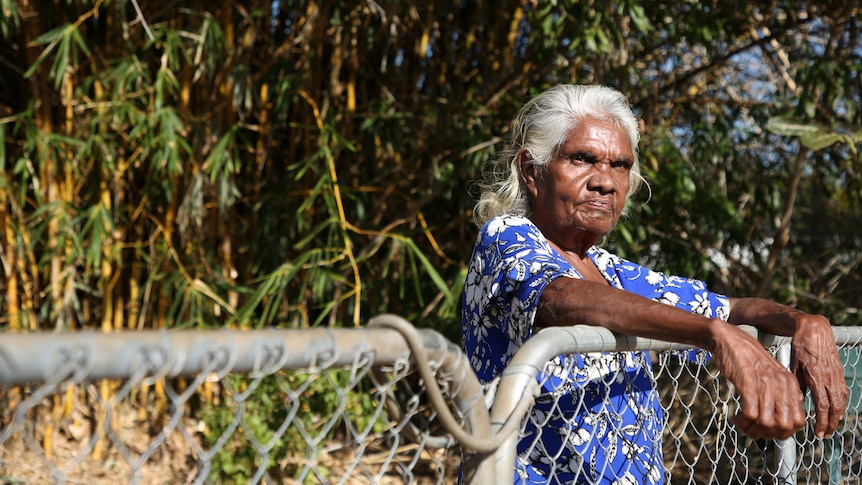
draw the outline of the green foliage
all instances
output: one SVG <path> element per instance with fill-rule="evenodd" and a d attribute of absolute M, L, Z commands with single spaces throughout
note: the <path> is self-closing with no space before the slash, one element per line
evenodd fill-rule
<path fill-rule="evenodd" d="M 778 135 L 798 137 L 803 147 L 813 151 L 818 151 L 836 144 L 845 144 L 853 156 L 858 156 L 856 143 L 862 140 L 862 132 L 853 135 L 830 130 L 825 127 L 815 123 L 807 123 L 792 118 L 782 117 L 775 117 L 769 119 L 766 125 L 767 130 Z"/>
<path fill-rule="evenodd" d="M 79 64 L 79 52 L 87 55 L 91 54 L 82 36 L 76 25 L 69 24 L 58 27 L 41 35 L 32 41 L 32 45 L 46 47 L 40 55 L 24 74 L 25 77 L 31 77 L 45 59 L 53 56 L 52 64 L 48 74 L 54 81 L 54 89 L 59 88 L 64 76 L 69 69 Z"/>
<path fill-rule="evenodd" d="M 227 378 L 230 392 L 223 394 L 223 402 L 206 404 L 200 414 L 208 427 L 202 432 L 203 444 L 207 448 L 223 443 L 213 458 L 210 478 L 216 483 L 248 483 L 252 477 L 265 475 L 278 479 L 296 479 L 303 483 L 313 483 L 305 458 L 307 453 L 335 438 L 351 440 L 355 437 L 381 433 L 386 429 L 388 419 L 382 402 L 361 386 L 356 386 L 356 375 L 347 370 L 313 374 L 290 372 L 254 379 L 233 375 Z M 265 457 L 276 457 L 274 461 L 263 461 Z"/>

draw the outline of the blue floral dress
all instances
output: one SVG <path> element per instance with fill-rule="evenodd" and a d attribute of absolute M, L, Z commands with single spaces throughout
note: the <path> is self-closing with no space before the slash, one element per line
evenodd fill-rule
<path fill-rule="evenodd" d="M 551 361 L 539 378 L 541 393 L 526 421 L 523 435 L 519 443 L 514 478 L 516 484 L 576 483 L 629 485 L 664 483 L 661 441 L 664 417 L 656 390 L 648 352 L 610 352 L 605 353 L 561 355 Z M 517 216 L 499 216 L 487 222 L 480 231 L 470 264 L 463 296 L 462 323 L 463 348 L 481 382 L 488 383 L 501 374 L 513 355 L 533 333 L 533 324 L 542 290 L 557 277 L 581 278 L 580 274 L 550 244 L 529 219 Z M 729 303 L 726 297 L 710 292 L 702 281 L 665 275 L 625 260 L 594 246 L 587 253 L 609 285 L 698 314 L 726 320 L 729 315 Z"/>

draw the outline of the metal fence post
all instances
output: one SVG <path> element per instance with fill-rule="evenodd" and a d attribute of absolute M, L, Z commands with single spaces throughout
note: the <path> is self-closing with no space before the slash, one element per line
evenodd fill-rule
<path fill-rule="evenodd" d="M 786 440 L 776 440 L 777 451 L 776 455 L 779 483 L 797 483 L 796 468 L 796 450 L 797 445 L 795 437 L 791 437 Z M 777 349 L 776 358 L 784 367 L 789 369 L 791 349 L 789 345 L 782 345 Z"/>
<path fill-rule="evenodd" d="M 414 363 L 419 367 L 420 374 L 431 369 L 423 369 L 417 351 L 422 351 L 426 354 L 422 361 L 432 360 L 438 363 L 435 374 L 449 383 L 452 402 L 459 416 L 463 419 L 468 435 L 481 441 L 490 441 L 492 436 L 488 410 L 485 405 L 483 390 L 470 364 L 469 358 L 463 353 L 459 347 L 449 342 L 440 334 L 428 329 L 418 331 L 406 320 L 396 315 L 384 314 L 374 317 L 369 323 L 369 327 L 387 327 L 398 331 L 412 350 Z M 483 485 L 497 482 L 492 454 L 468 449 L 462 442 L 462 464 L 463 482 L 467 485 Z M 413 348 L 419 344 L 413 341 L 419 333 L 423 337 L 422 349 Z M 436 409 L 439 419 L 448 411 L 444 409 Z M 432 382 L 426 382 L 426 388 L 436 384 Z"/>
<path fill-rule="evenodd" d="M 577 325 L 568 327 L 555 327 L 543 329 L 526 342 L 522 346 L 515 354 L 502 375 L 491 412 L 491 423 L 494 435 L 500 435 L 500 429 L 513 420 L 521 421 L 528 413 L 538 386 L 537 376 L 544 368 L 547 362 L 557 355 L 596 352 L 625 351 L 643 350 L 648 351 L 680 350 L 691 349 L 690 345 L 617 334 L 603 327 L 584 325 Z M 500 437 L 505 440 L 496 453 L 496 473 L 499 478 L 514 476 L 514 466 L 517 455 L 517 436 Z M 757 336 L 757 329 L 744 325 L 739 327 L 751 336 Z"/>
<path fill-rule="evenodd" d="M 787 439 L 775 441 L 776 446 L 775 463 L 777 470 L 777 483 L 788 484 L 797 482 L 796 457 L 797 459 L 797 444 L 795 436 Z M 775 357 L 778 362 L 787 369 L 790 369 L 791 351 L 791 338 L 759 333 L 758 338 L 764 347 L 776 347 Z"/>

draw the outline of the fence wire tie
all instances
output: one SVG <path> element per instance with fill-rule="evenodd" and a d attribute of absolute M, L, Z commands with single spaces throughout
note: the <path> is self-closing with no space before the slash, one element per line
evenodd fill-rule
<path fill-rule="evenodd" d="M 165 331 L 161 331 L 160 335 L 162 342 L 161 346 L 143 346 L 136 349 L 136 353 L 131 359 L 130 365 L 132 369 L 142 368 L 140 372 L 135 371 L 135 376 L 139 376 L 140 383 L 146 385 L 150 385 L 164 378 L 169 374 L 172 367 L 172 355 L 178 354 L 170 351 L 171 347 L 169 337 Z"/>
<path fill-rule="evenodd" d="M 482 386 L 483 387 L 484 401 L 486 409 L 491 409 L 494 403 L 494 402 L 501 378 L 499 375 L 493 379 L 493 380 Z"/>
<path fill-rule="evenodd" d="M 249 374 L 252 377 L 263 376 L 273 374 L 282 369 L 286 364 L 289 356 L 282 338 L 274 338 L 280 336 L 275 332 L 270 332 L 274 335 L 272 339 L 264 338 L 255 341 L 252 347 L 254 355 L 253 368 Z"/>
<path fill-rule="evenodd" d="M 309 371 L 316 372 L 328 368 L 338 360 L 337 350 L 337 341 L 331 329 L 325 327 L 324 334 L 326 335 L 328 346 L 315 352 L 314 348 L 310 349 L 313 353 L 309 361 Z"/>
<path fill-rule="evenodd" d="M 56 355 L 53 365 L 49 365 L 46 370 L 47 376 L 44 377 L 44 381 L 52 386 L 57 386 L 62 382 L 69 379 L 76 383 L 83 382 L 92 372 L 94 365 L 93 359 L 90 357 L 94 354 L 93 349 L 97 347 L 93 343 L 94 335 L 88 334 L 86 344 L 73 344 L 65 346 L 61 346 Z"/>
<path fill-rule="evenodd" d="M 374 356 L 372 352 L 368 351 L 361 351 L 356 353 L 353 357 L 349 372 L 350 382 L 355 385 L 360 380 L 369 374 L 374 361 Z"/>
<path fill-rule="evenodd" d="M 222 329 L 221 333 L 225 336 L 225 342 L 221 347 L 214 346 L 210 348 L 206 355 L 206 367 L 213 366 L 212 372 L 221 380 L 227 376 L 235 366 L 237 358 L 237 346 L 232 334 L 228 329 Z"/>

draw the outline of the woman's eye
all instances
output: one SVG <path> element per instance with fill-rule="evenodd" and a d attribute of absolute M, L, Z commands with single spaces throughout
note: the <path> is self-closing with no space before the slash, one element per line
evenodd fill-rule
<path fill-rule="evenodd" d="M 589 154 L 583 152 L 574 153 L 569 155 L 569 161 L 579 162 L 594 163 L 596 159 Z"/>

